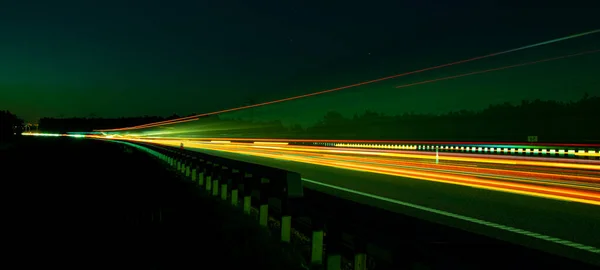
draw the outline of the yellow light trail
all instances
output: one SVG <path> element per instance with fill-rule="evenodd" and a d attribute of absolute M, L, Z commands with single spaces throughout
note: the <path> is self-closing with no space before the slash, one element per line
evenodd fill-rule
<path fill-rule="evenodd" d="M 372 166 L 360 165 L 349 162 L 333 162 L 322 160 L 315 161 L 314 159 L 278 154 L 259 153 L 248 151 L 216 148 L 212 150 L 241 154 L 239 153 L 256 156 L 319 165 L 373 173 L 439 182 L 487 189 L 520 194 L 534 196 L 598 205 L 600 205 L 600 193 L 594 192 L 584 192 L 565 190 L 554 188 L 537 187 L 532 185 L 514 184 L 497 181 L 485 180 L 473 177 L 457 176 L 448 174 L 432 173 L 423 173 L 410 170 L 406 170 L 383 168 L 379 166 Z"/>
<path fill-rule="evenodd" d="M 186 148 L 203 149 L 239 154 L 325 166 L 344 169 L 459 185 L 513 193 L 589 204 L 600 205 L 600 173 L 600 161 L 595 164 L 584 164 L 548 161 L 532 161 L 511 159 L 510 157 L 501 159 L 468 157 L 439 157 L 446 164 L 423 163 L 423 161 L 432 161 L 436 156 L 419 154 L 407 154 L 402 151 L 395 153 L 376 151 L 358 151 L 350 148 L 306 147 L 292 145 L 276 144 L 222 143 L 218 144 L 207 142 L 185 142 Z M 533 169 L 539 170 L 553 168 L 560 170 L 556 172 L 529 172 L 510 170 L 516 166 L 528 166 Z M 131 139 L 135 141 L 143 141 L 178 147 L 182 141 L 175 140 L 147 140 Z M 501 168 L 482 168 L 476 164 L 500 166 Z M 411 160 L 421 160 L 420 164 L 414 161 L 406 161 L 407 158 Z"/>

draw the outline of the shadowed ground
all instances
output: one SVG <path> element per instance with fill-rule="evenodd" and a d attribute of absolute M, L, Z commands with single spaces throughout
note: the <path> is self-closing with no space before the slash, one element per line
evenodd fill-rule
<path fill-rule="evenodd" d="M 146 155 L 118 144 L 68 138 L 23 138 L 20 142 L 2 150 L 0 177 L 3 185 L 5 232 L 4 243 L 8 248 L 11 257 L 23 267 L 38 266 L 85 269 L 98 266 L 155 269 L 190 269 L 194 268 L 229 269 L 241 267 L 256 269 L 298 269 L 300 263 L 289 255 L 253 221 L 204 196 L 201 191 L 179 178 L 162 164 Z"/>

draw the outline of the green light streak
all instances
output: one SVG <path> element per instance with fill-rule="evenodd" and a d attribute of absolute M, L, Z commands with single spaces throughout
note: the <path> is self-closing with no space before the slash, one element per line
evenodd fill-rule
<path fill-rule="evenodd" d="M 598 33 L 600 32 L 600 29 L 595 29 L 597 30 L 594 30 L 578 34 L 576 34 L 565 37 L 558 38 L 547 41 L 542 42 L 513 49 L 493 54 L 495 56 L 509 53 L 513 52 L 527 49 L 537 47 L 554 43 L 567 40 Z"/>

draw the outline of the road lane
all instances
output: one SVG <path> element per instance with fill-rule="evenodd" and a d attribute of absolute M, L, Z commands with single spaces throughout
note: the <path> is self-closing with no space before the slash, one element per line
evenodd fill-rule
<path fill-rule="evenodd" d="M 515 165 L 509 162 L 494 163 L 459 160 L 446 160 L 439 164 L 433 163 L 431 159 L 419 159 L 400 157 L 362 155 L 337 149 L 338 153 L 314 151 L 283 150 L 276 146 L 239 146 L 227 144 L 185 143 L 186 148 L 214 155 L 298 172 L 307 180 L 306 187 L 362 203 L 483 234 L 573 258 L 595 263 L 600 241 L 596 232 L 600 230 L 600 208 L 593 204 L 572 202 L 565 199 L 548 199 L 549 194 L 539 194 L 519 193 L 514 190 L 500 192 L 488 186 L 466 185 L 458 183 L 445 182 L 362 171 L 350 167 L 340 168 L 340 162 L 348 162 L 356 165 L 365 164 L 364 158 L 375 158 L 370 161 L 380 168 L 406 166 L 411 171 L 431 171 L 446 166 L 447 174 L 457 175 L 462 173 L 471 174 L 479 181 L 486 177 L 490 180 L 512 183 L 527 184 L 539 187 L 563 188 L 568 192 L 587 192 L 591 200 L 596 200 L 599 177 L 595 167 L 569 168 L 558 166 Z M 180 142 L 166 141 L 155 141 L 167 145 L 178 147 Z M 439 211 L 466 218 L 458 218 L 434 212 Z M 584 165 L 597 166 L 594 162 L 585 161 Z M 405 205 L 418 205 L 417 209 Z M 436 211 L 423 211 L 423 209 L 433 209 Z M 572 246 L 581 245 L 581 249 Z M 338 158 L 337 162 L 329 162 Z"/>
<path fill-rule="evenodd" d="M 523 230 L 580 244 L 598 249 L 600 242 L 596 232 L 600 230 L 600 209 L 594 205 L 584 204 L 515 194 L 428 181 L 355 171 L 316 165 L 203 149 L 190 149 L 197 151 L 223 157 L 299 172 L 305 179 L 375 195 L 459 215 Z M 594 254 L 551 242 L 508 231 L 433 213 L 363 196 L 359 196 L 330 188 L 305 182 L 306 186 L 329 194 L 366 204 L 479 233 L 523 245 L 565 256 L 591 262 L 595 260 L 600 263 L 595 257 L 600 255 Z"/>

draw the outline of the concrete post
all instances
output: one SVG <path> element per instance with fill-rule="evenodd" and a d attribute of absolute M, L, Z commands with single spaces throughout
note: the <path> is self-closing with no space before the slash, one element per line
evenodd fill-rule
<path fill-rule="evenodd" d="M 365 253 L 356 253 L 354 259 L 354 270 L 366 270 L 367 258 Z"/>
<path fill-rule="evenodd" d="M 233 189 L 231 192 L 231 202 L 232 206 L 237 207 L 238 205 L 238 199 L 239 201 L 238 195 L 238 191 L 239 193 L 238 189 Z"/>
<path fill-rule="evenodd" d="M 366 255 L 367 244 L 364 240 L 359 237 L 356 237 L 354 241 L 355 250 L 354 261 L 354 270 L 366 270 L 367 268 L 367 253 Z"/>
<path fill-rule="evenodd" d="M 259 217 L 259 224 L 262 226 L 266 227 L 268 224 L 268 205 L 269 191 L 268 189 L 269 179 L 265 178 L 261 178 L 260 187 L 260 196 Z"/>
<path fill-rule="evenodd" d="M 251 205 L 252 197 L 250 195 L 246 195 L 245 193 L 243 204 L 243 207 L 244 213 L 250 215 L 251 211 Z"/>
<path fill-rule="evenodd" d="M 182 159 L 180 171 L 182 174 L 185 174 L 186 167 L 187 167 L 186 163 L 186 159 L 185 157 L 183 158 Z"/>
<path fill-rule="evenodd" d="M 216 197 L 217 196 L 219 195 L 219 191 L 220 185 L 219 187 L 219 182 L 221 175 L 219 168 L 220 169 L 218 164 L 215 164 L 213 168 L 212 179 L 212 195 Z"/>
<path fill-rule="evenodd" d="M 211 192 L 212 184 L 212 177 L 211 173 L 207 173 L 207 177 L 206 175 L 205 180 L 206 184 L 205 182 L 206 191 L 210 193 Z"/>
<path fill-rule="evenodd" d="M 268 223 L 268 204 L 261 204 L 259 210 L 259 225 L 264 226 L 262 227 L 267 227 Z"/>
<path fill-rule="evenodd" d="M 324 233 L 322 229 L 316 229 L 318 230 L 313 230 L 312 234 L 312 238 L 311 259 L 311 264 L 316 265 L 322 265 L 323 261 L 323 239 Z"/>
<path fill-rule="evenodd" d="M 290 209 L 290 203 L 289 199 L 285 193 L 281 199 L 281 216 L 282 214 L 281 221 L 281 241 L 284 243 L 290 243 L 291 239 L 291 229 L 292 217 Z"/>
<path fill-rule="evenodd" d="M 249 215 L 251 214 L 252 200 L 252 186 L 253 178 L 252 174 L 244 173 L 242 182 L 243 184 L 243 210 L 245 214 Z"/>
<path fill-rule="evenodd" d="M 242 176 L 243 174 L 238 171 L 239 170 L 232 169 L 231 178 L 231 205 L 235 207 L 237 207 L 239 198 L 238 197 L 239 192 L 239 188 L 243 181 Z"/>
<path fill-rule="evenodd" d="M 204 184 L 205 176 L 205 172 L 203 168 L 200 168 L 200 170 L 198 174 L 198 183 L 201 188 Z"/>
<path fill-rule="evenodd" d="M 212 181 L 212 195 L 216 197 L 217 196 L 219 195 L 219 181 L 218 176 L 215 176 Z"/>
<path fill-rule="evenodd" d="M 342 239 L 341 230 L 339 230 L 337 224 L 329 224 L 332 226 L 328 226 L 327 241 L 327 253 L 326 270 L 341 270 L 341 264 L 342 266 L 341 257 L 341 247 Z"/>
<path fill-rule="evenodd" d="M 222 184 L 221 185 L 221 199 L 225 201 L 226 199 L 227 201 L 228 194 L 228 190 L 227 192 L 228 186 L 226 182 Z"/>
<path fill-rule="evenodd" d="M 281 225 L 281 241 L 285 243 L 290 243 L 291 239 L 291 227 L 292 217 L 289 215 L 284 215 L 286 216 L 282 216 Z"/>
<path fill-rule="evenodd" d="M 341 263 L 342 265 L 341 259 L 341 255 L 339 254 L 329 254 L 327 257 L 327 261 L 326 270 L 341 270 Z"/>

